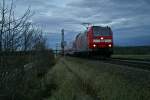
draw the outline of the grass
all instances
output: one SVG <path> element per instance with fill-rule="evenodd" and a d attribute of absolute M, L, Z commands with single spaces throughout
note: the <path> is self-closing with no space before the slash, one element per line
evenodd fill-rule
<path fill-rule="evenodd" d="M 149 60 L 150 62 L 150 55 L 135 55 L 131 54 L 133 55 L 112 55 L 113 58 L 125 58 L 134 59 L 145 60 Z"/>
<path fill-rule="evenodd" d="M 150 46 L 137 46 L 133 47 L 114 47 L 114 55 L 111 56 L 114 58 L 126 58 L 133 59 L 146 60 L 150 60 Z"/>
<path fill-rule="evenodd" d="M 75 96 L 77 92 L 76 83 L 76 77 L 65 68 L 62 63 L 58 63 L 53 69 L 49 74 L 48 72 L 47 79 L 48 84 L 49 82 L 53 82 L 53 83 L 57 84 L 58 88 L 59 89 L 55 89 L 57 90 L 53 92 L 51 97 L 49 98 L 52 100 L 73 100 L 74 96 L 74 94 Z"/>
<path fill-rule="evenodd" d="M 119 54 L 123 55 L 121 54 L 126 55 L 127 54 L 128 55 L 132 55 L 133 54 L 138 55 L 142 55 L 146 54 L 144 55 L 150 54 L 150 46 L 134 46 L 132 47 L 114 47 L 114 54 Z"/>
<path fill-rule="evenodd" d="M 86 60 L 74 58 L 66 58 L 62 60 L 64 60 L 73 72 L 70 72 L 62 62 L 61 59 L 58 63 L 47 75 L 47 83 L 52 82 L 56 84 L 57 85 L 57 89 L 56 90 L 52 92 L 52 95 L 46 100 L 95 100 L 95 98 L 99 98 L 101 100 L 149 100 L 150 98 L 150 73 L 137 70 L 130 68 L 125 68 L 119 65 L 107 64 L 100 62 L 94 62 Z M 80 78 L 76 77 L 79 76 Z"/>
<path fill-rule="evenodd" d="M 146 79 L 144 80 L 139 80 L 144 78 L 141 77 L 147 77 L 147 74 L 143 75 L 143 73 L 141 72 L 134 72 L 133 70 L 127 69 L 120 69 L 119 66 L 116 66 L 102 63 L 98 63 L 95 65 L 88 62 L 87 62 L 83 65 L 82 63 L 82 67 L 77 65 L 71 68 L 75 68 L 72 70 L 76 70 L 76 74 L 77 73 L 86 80 L 92 82 L 91 85 L 92 83 L 93 88 L 95 88 L 97 92 L 98 96 L 100 96 L 102 100 L 140 100 L 146 100 L 150 99 L 150 90 L 148 90 L 148 89 L 150 85 L 147 82 L 143 87 L 143 82 L 147 81 Z M 75 60 L 78 65 L 80 62 L 82 62 L 75 59 L 74 58 L 74 62 Z M 99 70 L 96 68 L 98 64 L 99 64 Z M 135 75 L 135 77 L 129 76 L 131 75 Z M 139 77 L 139 74 L 143 76 Z M 85 62 L 84 60 L 81 61 Z M 148 78 L 149 80 L 150 78 L 150 77 Z M 117 67 L 119 68 L 114 68 Z M 137 95 L 136 97 L 134 96 Z M 130 74 L 129 72 L 130 70 Z M 127 72 L 124 72 L 125 71 Z M 137 82 L 134 82 L 135 81 Z"/>

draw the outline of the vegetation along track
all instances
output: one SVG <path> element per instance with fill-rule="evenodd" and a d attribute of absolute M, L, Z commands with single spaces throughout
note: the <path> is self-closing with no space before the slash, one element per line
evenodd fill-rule
<path fill-rule="evenodd" d="M 132 67 L 141 69 L 150 71 L 150 61 L 141 60 L 133 59 L 126 59 L 122 58 L 124 59 L 120 58 L 107 58 L 103 59 L 99 59 L 106 63 L 116 64 L 120 65 L 124 65 L 128 67 Z"/>
<path fill-rule="evenodd" d="M 74 71 L 70 68 L 70 66 L 64 61 L 66 60 L 61 60 L 61 61 L 65 66 L 68 70 L 70 72 L 73 74 L 74 74 L 74 76 L 78 79 L 79 83 L 82 87 L 81 86 L 82 91 L 86 92 L 84 93 L 91 96 L 92 98 L 92 100 L 99 100 L 100 99 L 96 91 L 90 83 L 85 81 L 85 80 L 80 77 L 80 75 L 79 75 Z"/>
<path fill-rule="evenodd" d="M 71 100 L 76 100 L 79 98 L 87 98 L 83 100 L 134 100 L 132 99 L 139 100 L 149 100 L 150 96 L 149 97 L 150 89 L 150 80 L 149 82 L 150 76 L 150 72 L 146 70 L 142 70 L 137 68 L 127 67 L 124 66 L 124 65 L 105 63 L 104 60 L 99 60 L 85 59 L 73 57 L 65 57 L 61 59 L 60 60 L 57 68 L 62 68 L 66 69 L 61 71 L 65 72 L 62 74 L 58 74 L 62 72 L 60 71 L 57 75 L 65 76 L 62 82 L 60 83 L 64 84 L 64 80 L 65 82 L 70 80 L 69 84 L 66 85 L 65 89 L 61 89 L 61 85 L 58 85 L 59 89 L 58 88 L 59 91 L 63 90 L 63 94 L 65 91 L 65 96 L 67 92 L 66 91 L 68 91 L 73 94 L 73 99 Z M 64 77 L 61 77 L 57 80 L 61 80 L 59 79 Z M 78 100 L 82 100 L 84 99 L 80 99 Z M 72 88 L 74 89 L 69 89 Z"/>

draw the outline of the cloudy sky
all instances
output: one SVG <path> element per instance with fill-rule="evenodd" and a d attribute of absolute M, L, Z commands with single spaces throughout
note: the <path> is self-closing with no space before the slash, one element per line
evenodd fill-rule
<path fill-rule="evenodd" d="M 68 41 L 72 41 L 77 33 L 84 30 L 85 28 L 80 24 L 84 22 L 89 22 L 94 24 L 95 25 L 102 25 L 107 26 L 105 25 L 111 26 L 112 29 L 114 34 L 114 41 L 115 45 L 120 45 L 124 46 L 133 45 L 150 45 L 150 0 L 16 0 L 16 15 L 20 16 L 26 9 L 30 6 L 33 12 L 35 13 L 31 20 L 34 24 L 39 26 L 42 27 L 45 32 L 48 39 L 48 43 L 50 47 L 55 47 L 56 43 L 60 42 L 61 30 L 63 27 L 65 30 L 65 39 Z"/>

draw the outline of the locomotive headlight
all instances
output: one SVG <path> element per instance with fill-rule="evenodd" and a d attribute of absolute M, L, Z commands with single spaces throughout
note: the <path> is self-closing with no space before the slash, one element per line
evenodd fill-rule
<path fill-rule="evenodd" d="M 103 40 L 105 38 L 102 37 L 99 39 Z"/>
<path fill-rule="evenodd" d="M 95 39 L 92 41 L 96 43 L 99 42 L 101 41 L 98 39 Z"/>
<path fill-rule="evenodd" d="M 94 43 L 93 47 L 95 48 L 96 46 Z"/>
<path fill-rule="evenodd" d="M 110 39 L 106 39 L 105 42 L 112 42 L 112 40 Z"/>
<path fill-rule="evenodd" d="M 111 44 L 108 45 L 111 49 L 112 45 Z"/>

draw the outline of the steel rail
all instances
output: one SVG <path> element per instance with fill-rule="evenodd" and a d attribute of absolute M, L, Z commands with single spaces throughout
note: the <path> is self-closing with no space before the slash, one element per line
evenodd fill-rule
<path fill-rule="evenodd" d="M 103 59 L 99 59 L 102 61 L 106 63 L 108 63 L 120 65 L 124 65 L 129 67 L 133 67 L 136 68 L 150 71 L 150 61 L 139 60 L 133 59 L 129 59 L 115 58 L 107 58 Z"/>

